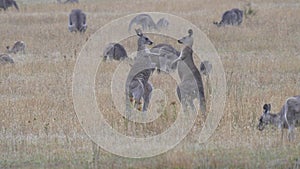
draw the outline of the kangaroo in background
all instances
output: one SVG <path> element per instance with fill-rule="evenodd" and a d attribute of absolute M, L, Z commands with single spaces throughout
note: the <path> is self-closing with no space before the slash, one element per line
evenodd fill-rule
<path fill-rule="evenodd" d="M 17 54 L 15 53 L 22 52 L 24 54 L 25 54 L 25 50 L 26 46 L 24 42 L 22 41 L 16 41 L 11 49 L 10 46 L 5 47 L 7 48 L 7 53 L 12 53 Z"/>
<path fill-rule="evenodd" d="M 13 64 L 14 62 L 13 58 L 9 55 L 7 54 L 0 54 L 0 64 L 9 64 L 7 63 Z"/>
<path fill-rule="evenodd" d="M 127 53 L 125 49 L 121 44 L 117 43 L 109 43 L 105 48 L 103 54 L 104 60 L 108 60 L 106 59 L 113 60 L 111 59 L 118 60 L 123 60 L 127 58 L 128 58 L 128 57 Z"/>
<path fill-rule="evenodd" d="M 222 20 L 218 23 L 219 22 L 215 22 L 213 23 L 219 27 L 227 25 L 240 25 L 242 23 L 243 19 L 243 11 L 240 10 L 236 8 L 229 10 L 224 13 L 222 17 Z"/>
<path fill-rule="evenodd" d="M 133 25 L 133 24 L 140 25 L 142 26 L 142 30 L 151 30 L 153 29 L 158 30 L 163 28 L 167 28 L 169 24 L 168 20 L 164 19 L 166 18 L 161 18 L 157 23 L 157 24 L 155 23 L 150 15 L 146 14 L 139 14 L 133 18 L 129 24 L 128 32 L 130 32 Z"/>
<path fill-rule="evenodd" d="M 60 1 L 62 0 L 57 0 L 57 2 L 61 4 L 74 3 L 79 3 L 79 0 L 67 0 L 64 2 Z"/>
<path fill-rule="evenodd" d="M 77 32 L 77 31 L 81 32 L 85 32 L 87 28 L 86 19 L 86 15 L 82 10 L 78 9 L 73 9 L 69 15 L 69 23 L 68 27 L 70 32 L 74 32 L 73 31 Z"/>
<path fill-rule="evenodd" d="M 19 12 L 19 8 L 15 0 L 0 0 L 0 8 L 4 9 L 4 12 L 8 7 L 12 7 L 13 5 Z"/>

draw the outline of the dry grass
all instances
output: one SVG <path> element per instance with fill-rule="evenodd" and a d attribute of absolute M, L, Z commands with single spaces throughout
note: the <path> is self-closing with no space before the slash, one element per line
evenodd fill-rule
<path fill-rule="evenodd" d="M 233 7 L 243 7 L 244 3 L 236 0 L 222 1 L 191 0 L 183 2 L 178 0 L 172 1 L 128 1 L 122 0 L 113 2 L 105 0 L 91 3 L 84 2 L 80 4 L 60 6 L 54 3 L 44 4 L 29 4 L 26 0 L 20 5 L 20 13 L 11 8 L 6 12 L 0 11 L 0 51 L 4 53 L 6 45 L 12 45 L 15 40 L 25 40 L 27 47 L 26 56 L 14 55 L 16 65 L 0 65 L 0 127 L 0 168 L 164 168 L 267 168 L 285 168 L 292 167 L 296 158 L 300 158 L 300 132 L 296 130 L 297 140 L 293 143 L 281 143 L 279 130 L 269 128 L 263 132 L 256 131 L 257 120 L 261 112 L 263 103 L 272 103 L 273 111 L 279 111 L 286 98 L 290 96 L 299 94 L 300 80 L 300 20 L 299 16 L 300 6 L 296 0 L 282 1 L 277 0 L 259 1 L 253 1 L 253 9 L 257 10 L 256 15 L 248 19 L 239 27 L 216 28 L 211 22 L 220 19 L 222 12 Z M 131 13 L 144 11 L 159 11 L 175 14 L 187 19 L 204 31 L 212 41 L 220 55 L 225 70 L 227 83 L 227 97 L 225 114 L 217 130 L 207 144 L 199 145 L 191 134 L 174 149 L 156 157 L 143 159 L 131 159 L 119 157 L 92 146 L 92 142 L 82 129 L 73 108 L 72 97 L 72 74 L 78 54 L 84 44 L 93 33 L 111 20 Z M 67 31 L 67 15 L 72 8 L 81 8 L 88 13 L 88 31 L 84 34 L 72 34 Z M 146 126 L 136 126 L 136 135 L 143 137 L 142 133 L 146 131 L 147 135 L 154 135 L 163 131 L 174 122 L 176 116 L 170 106 L 158 120 Z M 112 108 L 103 112 L 105 116 L 113 127 L 122 133 L 127 132 L 123 118 L 113 110 L 113 106 L 109 99 L 100 99 L 104 96 L 110 97 L 110 90 L 97 89 L 98 104 L 105 104 Z M 107 85 L 103 80 L 109 78 L 115 67 L 114 62 L 104 66 L 107 73 L 97 74 L 96 86 Z M 152 77 L 153 85 L 168 89 L 174 83 L 171 79 L 166 82 L 167 75 Z M 136 48 L 134 38 L 125 46 L 133 52 Z M 170 89 L 170 101 L 177 101 L 175 96 Z M 201 118 L 198 118 L 196 127 L 201 127 Z M 101 155 L 96 156 L 99 150 Z"/>

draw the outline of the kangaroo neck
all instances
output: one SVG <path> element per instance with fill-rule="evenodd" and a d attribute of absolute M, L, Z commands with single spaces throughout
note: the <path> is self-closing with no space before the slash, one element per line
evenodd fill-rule
<path fill-rule="evenodd" d="M 143 56 L 147 53 L 149 53 L 149 49 L 147 48 L 145 44 L 138 44 L 137 55 L 139 56 Z"/>
<path fill-rule="evenodd" d="M 284 118 L 283 120 L 284 117 L 280 111 L 279 113 L 275 114 L 270 114 L 271 116 L 270 123 L 276 126 L 281 128 L 282 127 L 283 127 Z"/>
<path fill-rule="evenodd" d="M 192 65 L 194 64 L 193 57 L 193 51 L 191 47 L 187 46 L 185 46 L 182 50 L 182 54 L 181 52 L 183 59 L 183 60 L 187 65 L 191 66 L 192 63 Z"/>
<path fill-rule="evenodd" d="M 144 44 L 138 44 L 138 49 L 137 50 L 138 52 L 143 51 L 145 51 L 146 47 Z"/>

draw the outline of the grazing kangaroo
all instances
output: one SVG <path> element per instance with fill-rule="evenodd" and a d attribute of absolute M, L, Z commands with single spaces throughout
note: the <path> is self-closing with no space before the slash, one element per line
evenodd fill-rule
<path fill-rule="evenodd" d="M 147 111 L 148 106 L 150 101 L 152 90 L 153 89 L 152 85 L 149 81 L 149 79 L 155 67 L 154 66 L 149 57 L 150 57 L 149 51 L 146 46 L 147 45 L 152 45 L 153 43 L 149 38 L 144 35 L 140 29 L 136 30 L 136 32 L 138 37 L 138 43 L 137 56 L 133 65 L 132 66 L 126 81 L 126 106 L 127 111 L 129 110 L 128 103 L 131 102 L 137 110 L 141 111 Z M 143 109 L 141 107 L 142 102 L 141 101 L 141 97 L 144 100 Z"/>
<path fill-rule="evenodd" d="M 146 30 L 157 29 L 156 25 L 153 20 L 151 16 L 147 14 L 140 14 L 138 15 L 132 19 L 129 25 L 128 31 L 130 31 L 133 24 L 141 25 L 143 30 Z"/>
<path fill-rule="evenodd" d="M 0 8 L 4 9 L 5 10 L 9 7 L 14 6 L 19 12 L 19 8 L 15 0 L 0 0 Z"/>
<path fill-rule="evenodd" d="M 287 99 L 285 103 L 278 114 L 273 114 L 271 112 L 271 105 L 266 103 L 263 107 L 264 110 L 262 115 L 259 120 L 258 128 L 261 132 L 265 127 L 266 125 L 271 124 L 276 126 L 282 130 L 282 138 L 283 136 L 283 130 L 284 128 L 288 129 L 288 137 L 291 142 L 294 138 L 294 129 L 296 126 L 300 126 L 300 95 L 292 97 L 291 97 Z"/>
<path fill-rule="evenodd" d="M 129 24 L 128 32 L 130 32 L 133 24 L 140 25 L 141 25 L 143 30 L 150 30 L 154 29 L 156 30 L 164 28 L 167 28 L 169 24 L 168 20 L 164 19 L 166 18 L 161 18 L 155 25 L 155 23 L 150 15 L 146 14 L 139 14 L 133 18 Z"/>
<path fill-rule="evenodd" d="M 5 47 L 7 48 L 7 52 L 9 53 L 13 53 L 15 54 L 19 52 L 23 52 L 21 53 L 25 54 L 25 48 L 26 46 L 24 42 L 22 41 L 16 41 L 11 49 L 10 48 L 9 46 Z"/>
<path fill-rule="evenodd" d="M 109 43 L 105 48 L 103 53 L 104 59 L 105 60 L 107 60 L 107 58 L 111 60 L 113 59 L 116 60 L 123 60 L 128 57 L 127 53 L 125 49 L 121 44 L 117 43 Z"/>
<path fill-rule="evenodd" d="M 205 116 L 206 108 L 205 98 L 203 84 L 200 72 L 197 68 L 194 63 L 193 56 L 193 52 L 192 48 L 193 42 L 193 38 L 192 36 L 193 32 L 190 28 L 188 31 L 188 36 L 186 36 L 178 40 L 178 44 L 179 43 L 184 45 L 180 55 L 173 63 L 173 64 L 177 62 L 178 62 L 177 69 L 178 67 L 178 72 L 181 82 L 178 86 L 177 89 L 177 94 L 179 98 L 181 103 L 182 103 L 185 109 L 188 105 L 194 108 L 193 101 L 197 96 L 200 102 L 200 108 L 204 116 Z M 196 82 L 196 86 L 192 84 Z"/>
<path fill-rule="evenodd" d="M 0 63 L 3 64 L 9 64 L 7 63 L 13 64 L 14 62 L 14 61 L 10 55 L 6 54 L 0 54 Z"/>
<path fill-rule="evenodd" d="M 61 4 L 74 3 L 79 3 L 79 0 L 67 0 L 64 2 L 60 1 L 62 0 L 57 0 L 57 2 Z"/>
<path fill-rule="evenodd" d="M 159 44 L 150 49 L 151 54 L 151 61 L 156 64 L 157 71 L 159 72 L 162 70 L 165 72 L 169 73 L 170 71 L 176 69 L 177 65 L 177 63 L 174 63 L 176 64 L 172 66 L 173 61 L 177 59 L 179 57 L 180 53 L 180 52 L 170 45 L 168 44 L 162 43 L 160 44 Z"/>
<path fill-rule="evenodd" d="M 85 32 L 87 28 L 86 19 L 86 15 L 82 10 L 78 9 L 73 9 L 69 15 L 69 25 L 68 27 L 70 32 L 74 32 L 73 31 L 77 32 L 77 31 L 81 32 Z"/>
<path fill-rule="evenodd" d="M 167 19 L 163 18 L 162 18 L 157 22 L 156 27 L 159 29 L 168 28 L 169 24 L 169 21 Z"/>
<path fill-rule="evenodd" d="M 222 20 L 218 23 L 219 22 L 214 22 L 214 24 L 215 24 L 219 27 L 227 25 L 240 25 L 242 23 L 243 19 L 243 11 L 240 10 L 236 8 L 229 10 L 224 13 L 222 17 Z"/>

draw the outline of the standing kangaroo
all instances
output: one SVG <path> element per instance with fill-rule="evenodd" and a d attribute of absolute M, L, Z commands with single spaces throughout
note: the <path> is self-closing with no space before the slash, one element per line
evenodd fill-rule
<path fill-rule="evenodd" d="M 288 137 L 291 142 L 294 138 L 294 130 L 296 126 L 300 126 L 300 95 L 292 97 L 291 97 L 287 99 L 285 103 L 278 114 L 273 114 L 271 112 L 271 105 L 266 103 L 263 107 L 264 111 L 259 120 L 258 128 L 261 132 L 265 127 L 266 125 L 271 124 L 276 126 L 282 130 L 282 138 L 283 136 L 283 129 L 286 128 L 288 129 Z"/>
<path fill-rule="evenodd" d="M 153 43 L 149 38 L 144 35 L 140 29 L 139 28 L 136 32 L 138 37 L 138 43 L 137 56 L 127 78 L 126 85 L 126 106 L 127 112 L 129 109 L 128 104 L 129 100 L 134 106 L 137 110 L 141 111 L 147 111 L 148 106 L 150 101 L 152 90 L 153 89 L 152 85 L 149 81 L 149 79 L 155 67 L 154 66 L 149 57 L 150 57 L 149 49 L 145 46 L 148 45 L 152 45 Z M 142 103 L 141 101 L 142 97 L 144 101 L 143 108 L 141 107 Z"/>
<path fill-rule="evenodd" d="M 200 72 L 197 68 L 194 63 L 193 56 L 193 52 L 192 48 L 193 44 L 193 38 L 192 36 L 193 32 L 190 28 L 188 31 L 188 36 L 186 36 L 178 40 L 178 43 L 183 44 L 183 48 L 179 57 L 173 63 L 174 65 L 177 61 L 178 62 L 177 69 L 178 67 L 178 72 L 181 82 L 178 86 L 177 89 L 177 94 L 181 102 L 183 105 L 185 109 L 188 105 L 194 108 L 193 101 L 195 98 L 199 99 L 200 103 L 200 108 L 204 116 L 205 116 L 206 108 L 205 98 L 203 84 Z M 196 83 L 196 85 L 192 85 Z"/>

